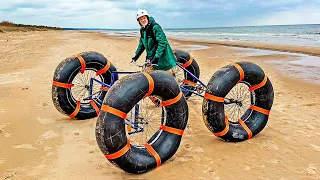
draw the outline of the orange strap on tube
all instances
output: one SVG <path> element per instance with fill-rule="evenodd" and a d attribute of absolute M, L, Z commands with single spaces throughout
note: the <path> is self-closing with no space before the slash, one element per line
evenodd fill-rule
<path fill-rule="evenodd" d="M 97 76 L 102 74 L 109 70 L 111 64 L 110 61 L 108 61 L 106 66 L 102 69 L 96 72 L 96 74 Z"/>
<path fill-rule="evenodd" d="M 66 88 L 70 88 L 74 86 L 74 84 L 68 84 L 55 81 L 53 81 L 53 85 L 59 87 Z"/>
<path fill-rule="evenodd" d="M 77 101 L 77 105 L 74 111 L 71 115 L 69 115 L 70 118 L 74 118 L 78 113 L 80 110 L 80 106 L 81 102 L 79 101 Z"/>
<path fill-rule="evenodd" d="M 250 92 L 255 90 L 265 85 L 267 81 L 267 76 L 265 76 L 262 82 L 256 85 L 249 88 L 249 90 Z"/>
<path fill-rule="evenodd" d="M 81 64 L 81 68 L 80 72 L 83 73 L 84 73 L 85 69 L 86 69 L 86 65 L 85 61 L 81 55 L 79 54 L 77 55 L 76 56 L 80 62 Z"/>
<path fill-rule="evenodd" d="M 190 58 L 186 63 L 181 66 L 184 68 L 185 68 L 191 65 L 193 61 L 193 59 L 190 55 Z"/>
<path fill-rule="evenodd" d="M 130 133 L 132 129 L 131 123 L 128 125 L 126 125 L 127 131 Z"/>
<path fill-rule="evenodd" d="M 154 156 L 155 159 L 158 167 L 159 166 L 161 165 L 161 159 L 157 152 L 153 149 L 151 145 L 147 144 L 145 144 L 146 149 L 147 149 L 152 156 Z"/>
<path fill-rule="evenodd" d="M 254 110 L 263 114 L 268 115 L 270 114 L 270 110 L 268 110 L 252 105 L 250 105 L 250 108 Z"/>
<path fill-rule="evenodd" d="M 237 83 L 241 82 L 244 78 L 244 72 L 240 65 L 235 63 L 232 65 L 235 66 L 237 69 L 240 75 L 240 78 L 238 82 Z"/>
<path fill-rule="evenodd" d="M 183 95 L 181 91 L 180 92 L 174 99 L 166 100 L 168 101 L 163 101 L 161 105 L 164 106 L 172 105 L 173 104 L 177 102 L 181 99 L 182 95 Z"/>
<path fill-rule="evenodd" d="M 224 102 L 224 98 L 223 97 L 219 97 L 206 93 L 205 92 L 204 98 L 214 101 L 219 102 Z"/>
<path fill-rule="evenodd" d="M 182 82 L 191 86 L 195 87 L 196 85 L 196 83 L 188 80 L 186 79 L 185 78 Z"/>
<path fill-rule="evenodd" d="M 95 110 L 97 114 L 98 116 L 100 112 L 100 111 L 98 107 L 94 101 L 92 99 L 90 102 L 91 105 Z"/>
<path fill-rule="evenodd" d="M 214 135 L 220 137 L 220 136 L 224 136 L 229 130 L 229 123 L 228 116 L 225 116 L 225 125 L 226 125 L 223 131 L 222 131 L 218 133 L 213 133 Z"/>
<path fill-rule="evenodd" d="M 100 90 L 105 91 L 109 91 L 110 88 L 108 87 L 101 87 Z"/>
<path fill-rule="evenodd" d="M 105 157 L 110 160 L 116 159 L 122 156 L 129 150 L 130 150 L 130 142 L 131 141 L 127 140 L 127 144 L 120 150 L 112 154 L 105 154 Z"/>
<path fill-rule="evenodd" d="M 142 73 L 147 79 L 149 84 L 149 88 L 148 93 L 143 97 L 147 97 L 148 96 L 153 92 L 154 88 L 154 82 L 151 76 L 146 72 L 142 72 Z"/>
<path fill-rule="evenodd" d="M 112 114 L 121 118 L 126 119 L 127 115 L 127 114 L 121 111 L 107 105 L 103 104 L 101 108 L 101 110 Z"/>
<path fill-rule="evenodd" d="M 178 135 L 182 136 L 184 132 L 184 130 L 179 129 L 166 126 L 162 125 L 161 125 L 160 129 L 167 132 Z"/>
<path fill-rule="evenodd" d="M 238 121 L 245 130 L 246 131 L 248 135 L 248 139 L 251 139 L 252 137 L 252 132 L 244 122 L 243 120 L 239 119 Z"/>

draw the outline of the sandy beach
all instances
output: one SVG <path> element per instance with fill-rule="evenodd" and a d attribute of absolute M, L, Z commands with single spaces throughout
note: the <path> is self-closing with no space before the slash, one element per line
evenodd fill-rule
<path fill-rule="evenodd" d="M 70 31 L 47 31 L 43 32 L 20 32 L 0 33 L 0 178 L 7 180 L 20 179 L 28 180 L 39 179 L 102 179 L 106 180 L 125 179 L 214 179 L 218 180 L 239 179 L 320 179 L 320 126 L 318 118 L 320 107 L 320 84 L 316 83 L 319 77 L 311 75 L 309 79 L 300 74 L 298 70 L 287 68 L 278 62 L 285 64 L 296 59 L 295 55 L 274 53 L 247 55 L 259 49 L 249 50 L 233 48 L 233 46 L 265 49 L 299 53 L 320 56 L 320 47 L 315 48 L 278 45 L 267 45 L 259 43 L 225 42 L 211 42 L 169 39 L 173 49 L 187 49 L 198 62 L 201 72 L 200 77 L 203 82 L 207 83 L 213 73 L 223 66 L 239 61 L 249 61 L 260 65 L 272 82 L 275 93 L 275 98 L 267 126 L 260 134 L 247 141 L 239 143 L 226 143 L 214 136 L 205 126 L 202 119 L 202 99 L 198 97 L 193 97 L 188 100 L 189 112 L 189 120 L 178 151 L 171 159 L 153 171 L 140 175 L 132 175 L 124 172 L 108 162 L 100 151 L 95 139 L 96 118 L 83 121 L 73 120 L 59 113 L 52 104 L 51 95 L 52 77 L 55 69 L 59 62 L 66 58 L 84 51 L 97 51 L 106 56 L 115 66 L 119 70 L 131 71 L 138 69 L 129 63 L 134 53 L 138 42 L 138 38 L 126 38 L 112 37 L 97 33 Z M 190 50 L 193 45 L 201 45 L 207 48 Z M 309 67 L 318 72 L 320 67 Z M 301 65 L 294 65 L 300 69 Z"/>

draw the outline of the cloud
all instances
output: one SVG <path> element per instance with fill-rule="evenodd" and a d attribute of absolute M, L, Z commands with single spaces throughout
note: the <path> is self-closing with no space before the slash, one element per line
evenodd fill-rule
<path fill-rule="evenodd" d="M 320 22 L 320 13 L 319 8 L 307 7 L 308 8 L 304 8 L 290 9 L 281 11 L 273 12 L 266 14 L 260 15 L 247 21 L 248 25 L 278 25 L 299 24 L 319 24 Z"/>
<path fill-rule="evenodd" d="M 94 28 L 139 28 L 138 24 L 135 19 L 135 14 L 138 9 L 143 8 L 147 9 L 152 16 L 165 28 L 188 27 L 210 27 L 223 26 L 246 25 L 286 24 L 315 23 L 320 23 L 319 14 L 320 4 L 320 0 L 284 0 L 280 1 L 276 0 L 263 1 L 257 0 L 162 0 L 84 0 L 35 0 L 31 1 L 23 0 L 0 0 L 0 20 L 8 20 L 17 23 L 43 25 L 65 27 Z"/>

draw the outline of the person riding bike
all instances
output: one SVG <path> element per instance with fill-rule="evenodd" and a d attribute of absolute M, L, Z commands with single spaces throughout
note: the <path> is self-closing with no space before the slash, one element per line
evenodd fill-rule
<path fill-rule="evenodd" d="M 136 18 L 140 26 L 141 26 L 140 31 L 140 38 L 138 46 L 135 55 L 132 59 L 133 62 L 136 62 L 145 49 L 146 51 L 146 60 L 151 60 L 152 68 L 156 70 L 163 70 L 168 72 L 172 75 L 172 70 L 176 65 L 176 60 L 172 50 L 168 41 L 165 34 L 159 24 L 155 22 L 154 18 L 150 16 L 146 10 L 141 9 L 136 12 Z"/>

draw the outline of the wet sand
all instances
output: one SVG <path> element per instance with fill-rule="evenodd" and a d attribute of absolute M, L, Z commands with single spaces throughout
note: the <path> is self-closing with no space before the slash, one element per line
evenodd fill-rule
<path fill-rule="evenodd" d="M 199 64 L 201 72 L 200 76 L 203 82 L 207 82 L 215 71 L 228 64 L 239 61 L 251 61 L 261 66 L 272 82 L 275 93 L 275 100 L 266 128 L 258 135 L 247 141 L 239 143 L 227 143 L 220 140 L 207 130 L 203 122 L 201 108 L 202 98 L 194 97 L 188 100 L 189 112 L 189 121 L 177 153 L 167 162 L 151 172 L 141 175 L 132 175 L 125 173 L 108 162 L 98 148 L 95 138 L 95 128 L 96 118 L 84 121 L 72 120 L 60 114 L 55 108 L 51 100 L 51 87 L 53 72 L 60 61 L 72 55 L 85 51 L 96 51 L 103 54 L 120 70 L 138 70 L 129 63 L 139 40 L 135 38 L 125 38 L 107 37 L 101 34 L 70 31 L 50 31 L 46 32 L 4 33 L 0 34 L 0 54 L 1 58 L 0 75 L 0 178 L 5 179 L 133 179 L 250 179 L 305 179 L 320 179 L 320 173 L 320 130 L 318 117 L 320 106 L 320 85 L 315 83 L 306 81 L 298 76 L 293 76 L 297 71 L 286 71 L 280 68 L 274 61 L 287 62 L 292 60 L 292 56 L 285 54 L 271 54 L 248 56 L 245 50 L 228 47 L 223 44 L 216 44 L 194 41 L 169 40 L 174 49 L 202 45 L 210 48 L 189 51 Z M 307 49 L 303 47 L 292 47 L 280 45 L 272 45 L 272 50 L 278 49 L 284 51 L 303 52 L 307 54 L 319 55 L 319 48 Z M 255 43 L 242 45 L 247 47 L 270 49 L 269 45 Z"/>

